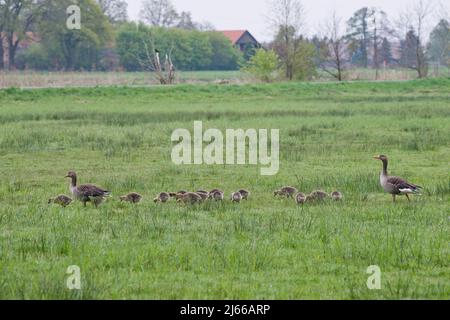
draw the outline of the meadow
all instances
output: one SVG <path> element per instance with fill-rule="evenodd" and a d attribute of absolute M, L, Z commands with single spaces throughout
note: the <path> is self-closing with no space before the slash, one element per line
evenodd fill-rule
<path fill-rule="evenodd" d="M 421 81 L 364 83 L 287 83 L 248 85 L 179 85 L 168 87 L 128 88 L 124 87 L 20 90 L 16 89 L 0 90 L 0 299 L 448 299 L 450 295 L 450 79 L 431 79 Z M 259 166 L 175 166 L 171 161 L 171 133 L 178 128 L 192 129 L 195 120 L 202 120 L 205 128 L 257 128 L 280 129 L 280 172 L 275 176 L 260 176 Z M 242 187 L 253 192 L 249 200 L 237 205 L 228 201 L 184 207 L 172 202 L 164 205 L 151 202 L 157 193 L 163 191 L 210 189 L 219 187 L 230 193 Z M 48 199 L 61 193 L 69 194 L 68 181 L 64 177 L 69 170 L 76 170 L 81 183 L 93 183 L 113 191 L 113 197 L 98 209 L 77 202 L 65 208 L 47 204 Z M 423 195 L 414 197 L 410 204 L 403 196 L 394 205 L 390 195 L 383 193 L 379 183 L 381 164 L 371 157 L 384 153 L 390 157 L 390 172 L 425 187 Z M 321 189 L 328 191 L 341 190 L 345 201 L 297 206 L 292 200 L 274 199 L 273 191 L 285 185 L 292 185 L 305 192 Z M 82 291 L 71 291 L 66 288 L 67 267 L 75 264 L 81 268 Z M 366 269 L 377 264 L 382 272 L 382 290 L 368 290 Z M 118 196 L 131 191 L 142 193 L 145 199 L 138 205 L 119 203 Z"/>

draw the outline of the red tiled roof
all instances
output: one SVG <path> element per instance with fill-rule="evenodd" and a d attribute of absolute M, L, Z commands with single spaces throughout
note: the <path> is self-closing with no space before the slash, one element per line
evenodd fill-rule
<path fill-rule="evenodd" d="M 224 30 L 222 31 L 218 31 L 220 32 L 226 37 L 234 44 L 244 35 L 247 30 Z"/>

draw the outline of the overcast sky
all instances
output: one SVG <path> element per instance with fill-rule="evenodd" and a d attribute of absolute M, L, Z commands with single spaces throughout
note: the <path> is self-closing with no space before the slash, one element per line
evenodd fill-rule
<path fill-rule="evenodd" d="M 265 17 L 268 13 L 268 0 L 171 0 L 178 11 L 191 11 L 194 20 L 199 22 L 208 21 L 212 23 L 218 30 L 233 29 L 247 29 L 260 41 L 270 40 L 272 36 Z M 399 12 L 409 4 L 418 0 L 310 0 L 303 0 L 302 2 L 306 10 L 307 23 L 308 33 L 313 33 L 317 28 L 330 14 L 334 9 L 342 17 L 346 20 L 358 9 L 364 6 L 369 6 L 380 7 L 392 18 L 396 18 Z M 130 18 L 138 21 L 142 0 L 128 0 L 128 9 Z M 442 0 L 430 0 L 437 3 Z"/>

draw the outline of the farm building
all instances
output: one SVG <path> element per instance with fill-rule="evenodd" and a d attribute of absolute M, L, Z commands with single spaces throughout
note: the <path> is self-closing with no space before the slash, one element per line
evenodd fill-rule
<path fill-rule="evenodd" d="M 262 46 L 261 45 L 249 31 L 245 30 L 222 30 L 221 33 L 232 42 L 233 46 L 234 46 L 243 52 L 244 51 L 248 48 L 259 48 Z"/>

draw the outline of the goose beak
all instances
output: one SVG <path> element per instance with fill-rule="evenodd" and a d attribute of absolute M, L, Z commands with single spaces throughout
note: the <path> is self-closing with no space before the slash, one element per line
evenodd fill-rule
<path fill-rule="evenodd" d="M 380 160 L 381 160 L 379 156 L 374 156 L 373 159 Z"/>

